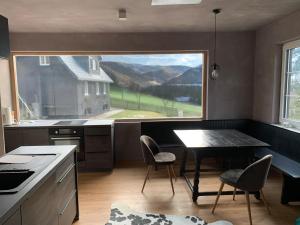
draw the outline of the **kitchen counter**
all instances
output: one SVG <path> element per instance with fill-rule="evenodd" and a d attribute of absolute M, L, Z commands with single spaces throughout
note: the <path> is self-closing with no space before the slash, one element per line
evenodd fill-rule
<path fill-rule="evenodd" d="M 64 121 L 76 121 L 74 120 L 70 120 L 62 119 L 60 120 L 37 120 L 23 121 L 17 124 L 11 125 L 6 125 L 3 127 L 8 128 L 19 128 L 17 127 L 25 128 L 44 127 L 59 127 L 74 126 L 78 127 L 79 126 L 88 126 L 86 127 L 93 126 L 112 126 L 114 121 L 112 120 L 104 120 L 88 119 L 84 124 L 80 125 L 54 125 L 58 122 L 63 120 Z"/>
<path fill-rule="evenodd" d="M 0 224 L 4 223 L 7 219 L 17 211 L 26 199 L 30 198 L 30 197 L 54 172 L 64 161 L 68 157 L 73 154 L 76 147 L 75 145 L 65 145 L 63 146 L 24 146 L 20 147 L 13 151 L 7 154 L 22 155 L 34 155 L 33 160 L 25 164 L 0 164 L 0 170 L 15 169 L 28 169 L 35 172 L 32 179 L 20 190 L 16 193 L 5 194 L 1 193 L 0 196 Z"/>

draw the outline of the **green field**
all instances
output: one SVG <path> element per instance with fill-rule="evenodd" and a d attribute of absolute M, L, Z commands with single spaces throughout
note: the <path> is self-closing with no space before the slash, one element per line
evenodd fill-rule
<path fill-rule="evenodd" d="M 178 111 L 181 111 L 182 116 L 187 117 L 200 117 L 202 114 L 202 107 L 186 103 L 182 103 L 174 101 L 168 100 L 153 96 L 145 94 L 138 94 L 138 93 L 126 90 L 122 91 L 122 89 L 115 87 L 111 87 L 110 92 L 111 106 L 116 108 L 125 109 L 123 112 L 114 115 L 110 118 L 130 118 L 134 117 L 141 118 L 164 117 L 178 117 Z"/>
<path fill-rule="evenodd" d="M 147 118 L 158 118 L 165 117 L 166 115 L 155 112 L 148 111 L 130 110 L 125 110 L 121 112 L 113 115 L 109 118 L 112 119 L 129 118 L 134 118 L 138 119 Z"/>

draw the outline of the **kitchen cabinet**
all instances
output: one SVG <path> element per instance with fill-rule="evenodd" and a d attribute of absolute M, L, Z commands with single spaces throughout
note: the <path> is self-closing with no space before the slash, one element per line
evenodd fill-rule
<path fill-rule="evenodd" d="M 43 224 L 48 225 L 58 225 L 58 218 L 56 204 L 56 198 L 54 198 L 56 190 L 55 175 L 51 175 L 44 184 L 28 199 L 27 199 L 21 207 L 22 215 L 22 225 L 39 225 Z"/>
<path fill-rule="evenodd" d="M 85 158 L 84 167 L 87 170 L 111 170 L 113 167 L 113 161 L 112 130 L 112 126 L 102 126 L 100 127 L 86 127 L 84 131 Z"/>
<path fill-rule="evenodd" d="M 9 37 L 8 20 L 8 19 L 0 15 L 0 58 L 8 58 L 10 54 Z"/>
<path fill-rule="evenodd" d="M 21 146 L 28 146 L 45 145 L 49 145 L 49 140 L 48 129 L 46 128 L 22 128 L 18 127 L 18 128 L 5 127 L 4 132 L 5 142 L 5 146 L 6 152 L 9 152 Z"/>
<path fill-rule="evenodd" d="M 74 219 L 78 217 L 77 198 L 77 191 L 76 174 L 75 159 L 74 155 L 70 155 L 58 168 L 47 180 L 47 181 L 34 192 L 33 195 L 24 202 L 21 207 L 22 215 L 22 225 L 39 225 L 43 224 L 48 225 L 70 225 L 73 223 Z"/>
<path fill-rule="evenodd" d="M 21 216 L 20 209 L 18 209 L 6 222 L 5 221 L 3 225 L 21 225 Z"/>

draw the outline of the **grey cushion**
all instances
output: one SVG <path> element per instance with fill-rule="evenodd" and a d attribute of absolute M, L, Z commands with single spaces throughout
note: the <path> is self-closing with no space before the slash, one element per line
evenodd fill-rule
<path fill-rule="evenodd" d="M 220 180 L 223 182 L 227 184 L 229 184 L 234 186 L 236 185 L 239 178 L 243 172 L 243 170 L 241 169 L 232 169 L 227 171 L 222 174 L 221 173 Z"/>
<path fill-rule="evenodd" d="M 156 163 L 161 164 L 170 164 L 175 162 L 176 158 L 176 157 L 173 153 L 165 152 L 160 152 L 156 154 L 155 153 L 154 158 Z"/>

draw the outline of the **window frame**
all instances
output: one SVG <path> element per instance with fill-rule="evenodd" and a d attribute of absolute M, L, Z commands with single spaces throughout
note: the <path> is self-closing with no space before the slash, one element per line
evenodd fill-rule
<path fill-rule="evenodd" d="M 107 94 L 107 86 L 105 85 L 107 85 L 104 81 L 103 84 L 102 82 L 103 86 L 102 94 L 105 95 Z"/>
<path fill-rule="evenodd" d="M 89 56 L 89 70 L 92 71 L 96 71 L 97 69 L 97 61 L 91 56 Z"/>
<path fill-rule="evenodd" d="M 96 82 L 96 96 L 100 96 L 101 95 L 100 92 L 101 92 L 100 89 L 100 82 Z"/>
<path fill-rule="evenodd" d="M 120 119 L 116 119 L 116 121 L 154 121 L 168 121 L 172 120 L 179 121 L 196 121 L 208 118 L 207 117 L 207 84 L 209 68 L 208 55 L 208 50 L 165 50 L 157 51 L 152 51 L 12 51 L 9 58 L 10 72 L 11 87 L 12 103 L 12 108 L 14 111 L 14 115 L 17 121 L 20 121 L 20 112 L 18 96 L 17 69 L 16 71 L 16 56 L 51 56 L 66 55 L 83 56 L 106 55 L 120 55 L 153 54 L 185 54 L 199 53 L 203 54 L 202 79 L 202 117 L 181 117 L 183 118 L 175 117 L 147 118 L 142 119 L 134 118 Z"/>
<path fill-rule="evenodd" d="M 285 126 L 291 126 L 297 129 L 300 129 L 300 121 L 286 118 L 285 115 L 286 105 L 285 101 L 286 83 L 286 77 L 287 61 L 288 57 L 287 54 L 288 50 L 295 48 L 300 48 L 300 39 L 293 41 L 283 44 L 282 49 L 282 64 L 281 79 L 280 106 L 279 119 L 279 123 Z"/>
<path fill-rule="evenodd" d="M 88 81 L 84 81 L 84 95 L 85 97 L 89 96 L 89 82 Z"/>
<path fill-rule="evenodd" d="M 39 58 L 39 65 L 42 66 L 49 66 L 50 64 L 50 56 L 40 55 Z"/>

